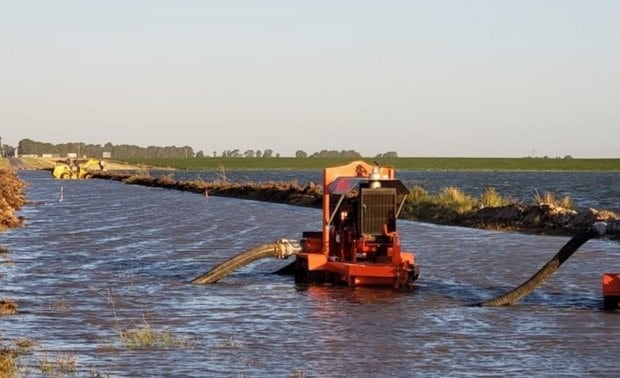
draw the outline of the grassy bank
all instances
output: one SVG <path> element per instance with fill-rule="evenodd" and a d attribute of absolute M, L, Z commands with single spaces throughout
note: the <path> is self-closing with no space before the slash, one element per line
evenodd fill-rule
<path fill-rule="evenodd" d="M 384 166 L 391 166 L 399 170 L 490 170 L 513 171 L 620 171 L 620 159 L 561 159 L 539 158 L 408 158 L 379 159 L 369 158 L 362 159 L 370 162 L 375 161 Z M 319 169 L 351 163 L 351 158 L 299 158 L 281 157 L 279 158 L 202 158 L 168 159 L 159 158 L 145 159 L 124 159 L 129 163 L 136 165 L 142 164 L 146 165 L 190 170 L 211 169 Z"/>
<path fill-rule="evenodd" d="M 467 170 L 478 171 L 482 170 L 495 171 L 599 171 L 603 172 L 620 171 L 620 159 L 568 159 L 546 158 L 441 158 L 403 157 L 386 159 L 366 158 L 360 159 L 370 162 L 375 161 L 384 166 L 391 166 L 399 170 Z M 348 158 L 302 158 L 280 157 L 278 158 L 145 158 L 125 159 L 121 162 L 108 160 L 108 169 L 136 169 L 140 166 L 169 168 L 186 170 L 233 169 L 273 169 L 316 170 L 350 163 L 354 159 Z M 52 169 L 55 163 L 49 159 L 24 157 L 19 160 L 29 169 Z M 11 168 L 7 158 L 0 158 L 0 169 Z M 122 163 L 133 165 L 135 167 L 128 167 Z"/>

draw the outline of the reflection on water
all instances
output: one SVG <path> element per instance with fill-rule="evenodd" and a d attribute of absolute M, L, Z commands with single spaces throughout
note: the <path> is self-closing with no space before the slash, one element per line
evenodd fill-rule
<path fill-rule="evenodd" d="M 114 376 L 290 376 L 300 372 L 313 376 L 346 377 L 500 375 L 600 375 L 618 372 L 617 358 L 620 348 L 613 336 L 620 331 L 619 313 L 601 310 L 601 274 L 606 271 L 620 271 L 620 250 L 617 243 L 600 240 L 589 241 L 546 283 L 515 307 L 481 308 L 467 306 L 496 295 L 523 282 L 559 250 L 568 238 L 501 233 L 400 221 L 399 228 L 405 247 L 415 250 L 423 272 L 416 288 L 406 291 L 326 286 L 297 287 L 290 277 L 270 274 L 290 261 L 265 260 L 248 265 L 215 285 L 199 286 L 187 282 L 237 252 L 279 238 L 299 239 L 302 231 L 320 229 L 320 210 L 202 195 L 127 185 L 109 181 L 52 181 L 46 172 L 23 172 L 23 176 L 30 184 L 28 198 L 43 203 L 22 209 L 28 226 L 2 234 L 0 241 L 11 253 L 0 256 L 1 294 L 18 302 L 20 315 L 0 318 L 2 338 L 26 337 L 42 342 L 36 353 L 67 352 L 77 356 L 80 376 L 88 376 L 93 370 Z M 130 350 L 120 342 L 117 329 L 143 326 L 144 322 L 192 343 L 186 348 Z M 58 201 L 61 185 L 64 193 L 63 202 Z"/>

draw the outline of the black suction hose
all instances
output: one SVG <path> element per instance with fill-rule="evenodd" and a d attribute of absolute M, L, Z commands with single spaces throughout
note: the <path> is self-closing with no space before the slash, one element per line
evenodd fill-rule
<path fill-rule="evenodd" d="M 592 227 L 580 232 L 570 239 L 559 251 L 554 257 L 550 260 L 537 272 L 533 276 L 518 287 L 504 294 L 494 298 L 475 304 L 475 306 L 498 306 L 514 304 L 518 301 L 532 292 L 559 268 L 574 252 L 591 238 L 608 234 L 616 234 L 620 232 L 620 220 L 608 222 L 597 222 Z"/>
<path fill-rule="evenodd" d="M 205 284 L 214 283 L 227 276 L 236 270 L 257 260 L 262 258 L 273 257 L 284 259 L 301 251 L 301 247 L 296 243 L 289 240 L 282 239 L 272 243 L 263 244 L 252 248 L 240 254 L 236 255 L 215 267 L 209 271 L 197 277 L 190 282 L 194 284 Z"/>

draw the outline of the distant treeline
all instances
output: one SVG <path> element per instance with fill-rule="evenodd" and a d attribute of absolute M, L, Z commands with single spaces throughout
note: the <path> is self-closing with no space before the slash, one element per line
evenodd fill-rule
<path fill-rule="evenodd" d="M 362 159 L 384 166 L 390 166 L 399 170 L 442 170 L 501 171 L 603 171 L 620 172 L 620 159 L 582 159 L 578 158 L 568 159 L 536 158 L 439 158 L 405 157 L 388 158 L 384 157 L 367 157 Z M 310 158 L 283 157 L 270 159 L 249 159 L 244 157 L 232 158 L 223 157 L 211 158 L 197 158 L 190 159 L 125 159 L 128 163 L 150 166 L 192 170 L 212 169 L 216 170 L 249 169 L 265 169 L 269 170 L 278 169 L 321 169 L 350 163 L 353 159 L 340 157 Z"/>
<path fill-rule="evenodd" d="M 92 144 L 88 144 L 77 142 L 73 142 L 58 144 L 54 144 L 34 141 L 29 139 L 22 139 L 18 145 L 19 155 L 28 155 L 32 154 L 37 155 L 50 154 L 64 156 L 70 153 L 74 153 L 80 156 L 102 157 L 104 152 L 110 153 L 113 158 L 118 158 L 122 159 L 131 158 L 186 158 L 195 156 L 193 148 L 189 146 L 178 147 L 174 146 L 159 147 L 155 146 L 142 147 L 133 145 L 114 145 L 108 142 L 104 145 Z"/>
<path fill-rule="evenodd" d="M 70 153 L 74 153 L 79 156 L 102 157 L 104 152 L 110 153 L 114 159 L 156 159 L 163 158 L 167 159 L 190 158 L 209 158 L 201 151 L 195 153 L 192 147 L 188 146 L 179 147 L 173 146 L 160 147 L 156 146 L 141 147 L 134 145 L 114 145 L 108 142 L 104 145 L 75 142 L 56 144 L 35 141 L 30 139 L 22 139 L 18 145 L 19 155 L 38 155 L 51 154 L 63 157 Z M 324 150 L 310 154 L 298 149 L 295 154 L 296 158 L 318 157 L 323 158 L 339 158 L 358 159 L 363 156 L 355 150 Z M 281 158 L 279 154 L 270 149 L 262 150 L 247 150 L 242 152 L 238 149 L 221 151 L 219 158 L 270 158 L 274 157 Z M 391 151 L 375 156 L 379 158 L 394 158 L 398 157 L 396 152 Z M 212 157 L 218 157 L 218 153 L 214 151 Z"/>

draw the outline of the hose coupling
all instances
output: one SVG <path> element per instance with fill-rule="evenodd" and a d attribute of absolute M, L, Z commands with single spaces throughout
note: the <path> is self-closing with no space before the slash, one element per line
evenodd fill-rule
<path fill-rule="evenodd" d="M 274 242 L 274 253 L 276 258 L 282 259 L 286 259 L 291 256 L 301 252 L 302 249 L 298 241 L 291 240 L 287 239 L 281 239 Z"/>

